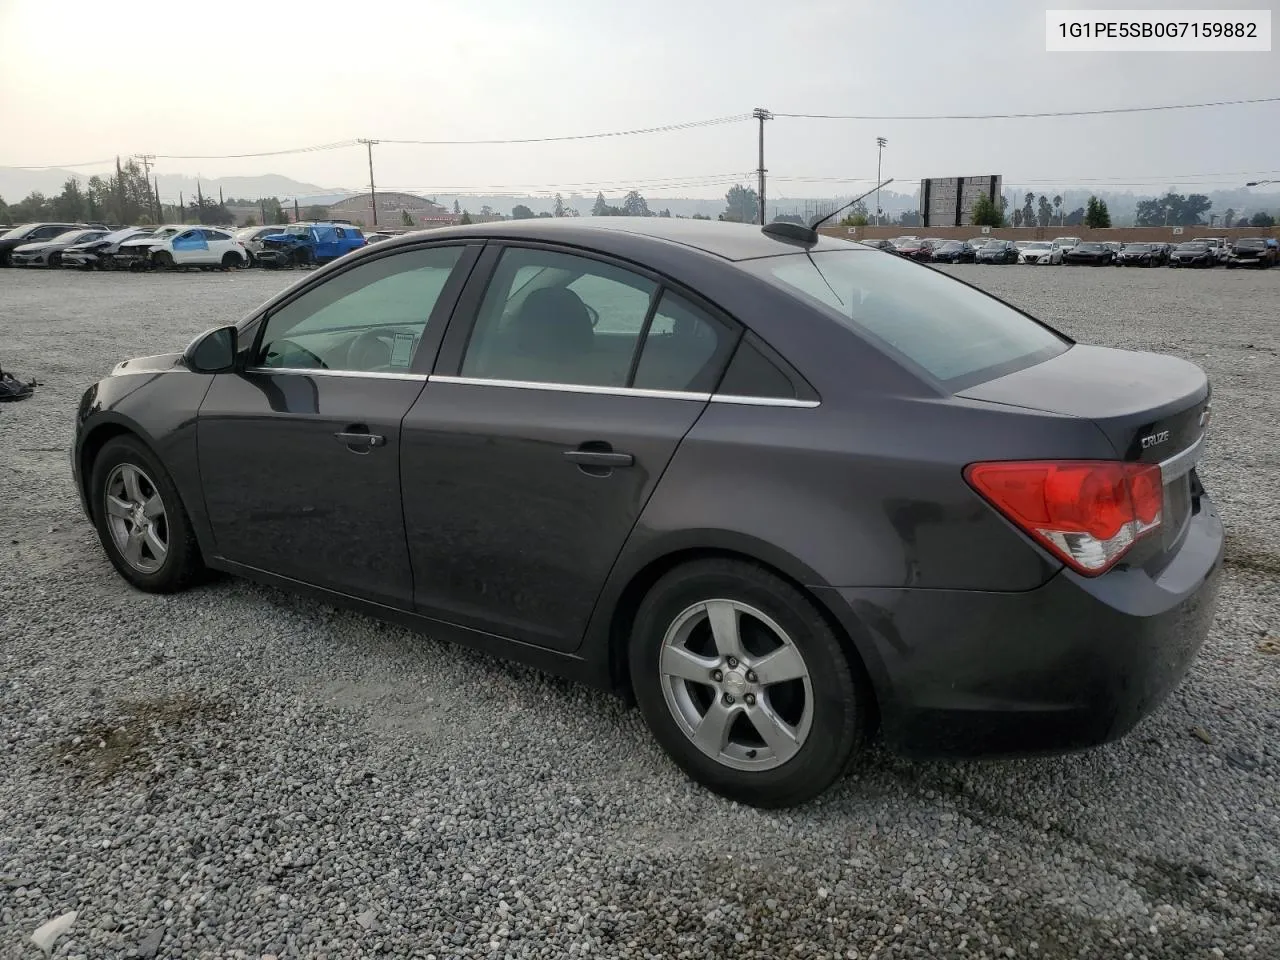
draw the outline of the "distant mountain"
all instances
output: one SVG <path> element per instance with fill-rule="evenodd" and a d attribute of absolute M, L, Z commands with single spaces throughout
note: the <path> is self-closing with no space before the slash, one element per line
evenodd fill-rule
<path fill-rule="evenodd" d="M 256 199 L 261 197 L 298 198 L 300 203 L 329 203 L 349 195 L 354 191 L 305 183 L 276 173 L 257 176 L 237 176 L 218 178 L 200 178 L 199 186 L 206 196 L 216 196 L 220 187 L 225 197 Z M 66 180 L 73 177 L 84 184 L 91 174 L 57 168 L 34 170 L 0 166 L 0 197 L 9 202 L 17 202 L 35 190 L 48 196 L 59 194 Z M 198 178 L 188 175 L 159 173 L 157 177 L 162 198 L 167 202 L 176 198 L 180 192 L 185 196 L 195 196 Z"/>

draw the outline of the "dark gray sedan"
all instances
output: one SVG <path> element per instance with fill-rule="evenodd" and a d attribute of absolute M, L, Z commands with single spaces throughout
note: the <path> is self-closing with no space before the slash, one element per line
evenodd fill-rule
<path fill-rule="evenodd" d="M 876 728 L 891 748 L 911 756 L 1007 755 L 1088 747 L 1124 734 L 1182 679 L 1212 621 L 1224 531 L 1196 473 L 1211 391 L 1200 368 L 1177 358 L 1081 345 L 995 298 L 930 268 L 792 225 L 749 226 L 675 219 L 586 218 L 504 222 L 410 234 L 357 252 L 303 278 L 239 323 L 206 332 L 183 352 L 124 361 L 82 397 L 72 460 L 77 484 L 110 561 L 138 589 L 171 592 L 216 569 L 296 590 L 634 697 L 660 744 L 697 781 L 746 803 L 776 807 L 810 799 L 836 780 Z"/>

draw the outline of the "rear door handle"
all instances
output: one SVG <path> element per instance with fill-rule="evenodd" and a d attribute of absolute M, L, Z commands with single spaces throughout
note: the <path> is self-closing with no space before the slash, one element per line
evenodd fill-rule
<path fill-rule="evenodd" d="M 385 436 L 371 433 L 365 430 L 352 430 L 336 432 L 334 436 L 337 440 L 345 444 L 349 447 L 379 447 L 385 444 Z"/>
<path fill-rule="evenodd" d="M 630 467 L 634 465 L 634 458 L 631 454 L 608 451 L 575 449 L 562 452 L 565 459 L 582 466 L 613 468 Z"/>

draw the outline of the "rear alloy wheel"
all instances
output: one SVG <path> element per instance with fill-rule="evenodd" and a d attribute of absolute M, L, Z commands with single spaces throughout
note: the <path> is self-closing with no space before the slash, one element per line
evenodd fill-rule
<path fill-rule="evenodd" d="M 650 728 L 667 753 L 694 779 L 726 797 L 754 806 L 779 807 L 801 803 L 821 793 L 843 774 L 863 739 L 872 696 L 860 663 L 851 663 L 833 629 L 804 593 L 767 570 L 743 561 L 716 558 L 681 566 L 663 577 L 644 599 L 636 616 L 630 650 L 631 677 L 636 698 Z"/>
<path fill-rule="evenodd" d="M 204 568 L 187 514 L 172 482 L 162 465 L 140 441 L 128 435 L 109 440 L 95 459 L 89 481 L 89 492 L 94 522 L 107 555 L 119 573 L 135 587 L 148 592 L 170 592 L 185 586 Z"/>
<path fill-rule="evenodd" d="M 241 258 L 233 252 L 228 251 L 222 258 L 221 263 L 223 270 L 231 270 L 237 268 L 241 265 Z"/>

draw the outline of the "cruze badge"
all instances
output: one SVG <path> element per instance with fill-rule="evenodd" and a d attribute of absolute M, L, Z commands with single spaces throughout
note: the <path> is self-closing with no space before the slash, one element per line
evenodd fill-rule
<path fill-rule="evenodd" d="M 1141 448 L 1145 450 L 1167 441 L 1170 435 L 1169 430 L 1164 430 L 1141 438 Z"/>

